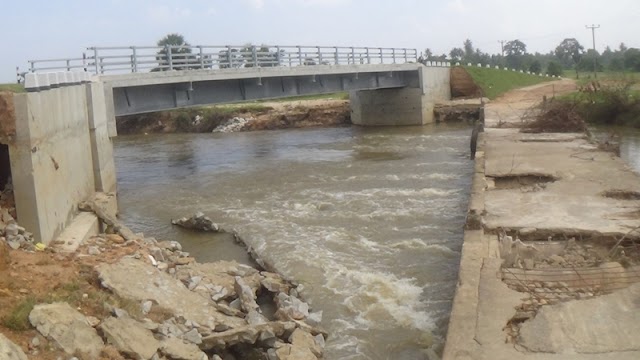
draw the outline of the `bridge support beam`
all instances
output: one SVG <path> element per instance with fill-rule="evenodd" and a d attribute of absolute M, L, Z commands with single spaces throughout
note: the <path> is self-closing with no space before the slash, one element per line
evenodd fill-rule
<path fill-rule="evenodd" d="M 353 124 L 368 126 L 384 126 L 421 125 L 433 122 L 433 109 L 436 102 L 451 99 L 449 74 L 450 68 L 446 67 L 420 67 L 419 72 L 420 88 L 400 88 L 354 91 L 350 92 L 351 120 Z"/>

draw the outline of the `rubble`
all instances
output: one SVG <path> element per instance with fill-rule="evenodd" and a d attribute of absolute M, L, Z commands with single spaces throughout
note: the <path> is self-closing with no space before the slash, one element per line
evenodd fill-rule
<path fill-rule="evenodd" d="M 203 212 L 198 212 L 190 217 L 183 217 L 179 219 L 175 219 L 170 222 L 173 224 L 188 229 L 209 232 L 225 232 L 207 216 L 205 216 Z"/>

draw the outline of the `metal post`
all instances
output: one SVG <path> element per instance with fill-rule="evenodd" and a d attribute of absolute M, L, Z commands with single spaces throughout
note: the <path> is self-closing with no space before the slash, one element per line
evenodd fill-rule
<path fill-rule="evenodd" d="M 276 46 L 276 66 L 280 66 L 282 59 L 281 60 L 280 46 Z"/>
<path fill-rule="evenodd" d="M 381 48 L 379 48 L 380 56 L 380 60 L 382 65 L 384 62 L 383 53 L 383 49 Z"/>
<path fill-rule="evenodd" d="M 233 68 L 233 63 L 232 50 L 231 46 L 227 46 L 227 53 L 229 68 Z"/>
<path fill-rule="evenodd" d="M 104 74 L 104 67 L 103 60 L 105 60 L 101 57 L 99 61 L 100 65 L 100 74 Z"/>
<path fill-rule="evenodd" d="M 355 58 L 355 48 L 353 47 L 351 47 L 351 52 L 353 65 L 354 64 L 356 63 Z"/>
<path fill-rule="evenodd" d="M 366 54 L 367 64 L 370 64 L 371 63 L 370 52 L 368 47 L 364 49 L 366 49 Z"/>
<path fill-rule="evenodd" d="M 29 61 L 30 67 L 29 71 L 33 73 L 34 71 L 35 73 L 35 65 L 34 61 Z"/>
<path fill-rule="evenodd" d="M 394 48 L 392 48 L 392 54 L 393 60 L 393 64 L 396 64 L 396 49 Z"/>
<path fill-rule="evenodd" d="M 70 60 L 67 59 L 66 61 L 66 65 L 67 71 L 70 71 Z"/>
<path fill-rule="evenodd" d="M 593 25 L 593 24 L 590 26 L 586 26 L 587 29 L 591 29 L 592 33 L 593 49 L 593 68 L 594 78 L 597 79 L 597 55 L 595 45 L 595 29 L 600 28 L 600 25 Z"/>
<path fill-rule="evenodd" d="M 322 54 L 321 49 L 318 45 L 317 49 L 318 57 L 318 65 L 322 65 L 323 60 L 322 58 Z"/>
<path fill-rule="evenodd" d="M 335 47 L 335 65 L 339 65 L 339 52 L 338 47 Z"/>
<path fill-rule="evenodd" d="M 99 59 L 98 54 L 98 50 L 97 48 L 93 48 L 94 52 L 94 59 L 95 71 L 96 75 L 100 73 L 99 70 L 99 65 L 98 63 Z"/>
<path fill-rule="evenodd" d="M 256 46 L 254 45 L 252 45 L 252 57 L 254 65 L 254 67 L 258 67 L 258 63 L 257 56 Z"/>
<path fill-rule="evenodd" d="M 298 50 L 298 54 L 299 62 L 300 65 L 303 65 L 302 55 L 301 46 L 297 46 Z"/>
<path fill-rule="evenodd" d="M 132 51 L 132 72 L 136 73 L 137 71 L 138 73 L 137 55 L 137 51 L 135 46 L 133 46 L 131 47 Z"/>
<path fill-rule="evenodd" d="M 170 45 L 165 45 L 165 51 L 167 59 L 168 70 L 173 70 L 173 63 L 172 54 L 172 50 Z"/>
<path fill-rule="evenodd" d="M 405 63 L 409 62 L 408 61 L 407 49 L 406 48 L 402 49 L 404 50 L 404 55 Z"/>
<path fill-rule="evenodd" d="M 200 64 L 200 68 L 203 69 L 204 69 L 204 63 L 203 48 L 202 46 L 198 46 L 199 50 Z"/>

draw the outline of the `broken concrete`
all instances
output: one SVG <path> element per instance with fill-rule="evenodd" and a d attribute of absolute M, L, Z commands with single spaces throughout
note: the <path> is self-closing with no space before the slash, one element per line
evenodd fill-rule
<path fill-rule="evenodd" d="M 28 360 L 26 355 L 21 348 L 7 338 L 2 334 L 0 332 L 0 359 L 7 360 Z"/>
<path fill-rule="evenodd" d="M 603 196 L 614 188 L 619 195 L 640 192 L 640 178 L 621 160 L 591 144 L 583 134 L 524 134 L 513 128 L 519 126 L 523 113 L 545 95 L 550 96 L 575 88 L 571 82 L 565 80 L 517 90 L 485 106 L 485 133 L 479 136 L 475 170 L 459 273 L 459 280 L 449 325 L 443 359 L 531 359 L 535 360 L 562 359 L 640 359 L 638 341 L 631 336 L 639 331 L 634 313 L 639 293 L 631 278 L 637 278 L 634 247 L 628 244 L 617 251 L 611 250 L 622 237 L 637 239 L 639 234 L 628 235 L 630 231 L 640 225 L 640 217 L 633 215 L 640 203 L 631 196 Z"/>
<path fill-rule="evenodd" d="M 29 316 L 30 323 L 45 337 L 53 341 L 58 345 L 67 353 L 72 355 L 80 352 L 90 359 L 97 359 L 104 345 L 103 341 L 98 335 L 95 329 L 90 326 L 84 315 L 83 315 L 66 303 L 55 303 L 51 304 L 46 304 L 36 305 Z"/>
<path fill-rule="evenodd" d="M 131 258 L 124 258 L 114 264 L 101 264 L 96 268 L 103 285 L 123 298 L 132 299 L 142 302 L 150 300 L 162 307 L 176 312 L 174 315 L 183 317 L 213 329 L 219 324 L 223 324 L 231 328 L 245 326 L 246 322 L 242 319 L 226 315 L 216 310 L 213 306 L 213 301 L 188 290 L 180 281 L 144 262 Z"/>
<path fill-rule="evenodd" d="M 135 359 L 142 359 L 147 360 L 153 357 L 160 346 L 160 342 L 155 339 L 151 331 L 147 330 L 144 326 L 134 319 L 126 317 L 118 318 L 110 317 L 103 321 L 100 327 L 108 343 L 112 345 L 122 353 L 127 355 Z"/>

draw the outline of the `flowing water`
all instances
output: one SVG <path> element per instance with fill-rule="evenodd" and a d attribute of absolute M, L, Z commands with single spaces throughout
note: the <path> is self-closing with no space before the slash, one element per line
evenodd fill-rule
<path fill-rule="evenodd" d="M 427 126 L 423 127 L 371 128 L 348 127 L 220 134 L 179 134 L 117 137 L 115 144 L 121 218 L 135 230 L 157 238 L 177 240 L 200 261 L 231 259 L 248 262 L 245 252 L 226 237 L 187 232 L 171 227 L 170 219 L 203 211 L 224 228 L 233 228 L 281 272 L 303 284 L 305 298 L 311 302 L 314 309 L 323 311 L 323 325 L 330 333 L 326 351 L 326 359 L 420 359 L 420 350 L 430 344 L 432 335 L 441 345 L 445 332 L 455 287 L 473 164 L 468 158 L 469 127 Z"/>

